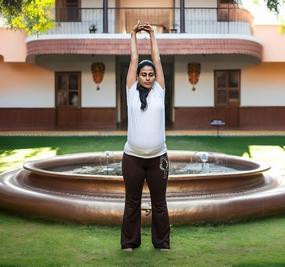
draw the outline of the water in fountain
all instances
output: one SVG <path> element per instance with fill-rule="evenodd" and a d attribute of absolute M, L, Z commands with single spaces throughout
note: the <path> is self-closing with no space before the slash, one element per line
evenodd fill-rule
<path fill-rule="evenodd" d="M 172 175 L 197 174 L 214 173 L 226 173 L 233 172 L 237 170 L 237 168 L 230 167 L 226 166 L 221 158 L 217 159 L 212 155 L 207 152 L 196 152 L 193 158 L 189 158 L 189 161 L 179 162 L 169 162 L 169 174 Z M 113 157 L 113 153 L 109 151 L 101 153 L 99 163 L 90 164 L 86 165 L 79 165 L 65 166 L 53 168 L 49 168 L 50 171 L 60 172 L 64 172 L 78 174 L 101 175 L 111 175 L 122 176 L 121 168 L 121 162 L 115 161 Z M 211 158 L 211 161 L 208 160 Z"/>

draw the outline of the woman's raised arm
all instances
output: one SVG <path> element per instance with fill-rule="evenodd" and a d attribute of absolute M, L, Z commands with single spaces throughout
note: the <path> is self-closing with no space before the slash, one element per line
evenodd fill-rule
<path fill-rule="evenodd" d="M 137 47 L 137 43 L 136 34 L 143 29 L 143 27 L 140 23 L 140 21 L 138 21 L 138 22 L 134 27 L 131 32 L 131 58 L 129 67 L 127 75 L 127 87 L 129 88 L 133 85 L 136 80 L 136 72 L 137 70 L 139 57 Z"/>
<path fill-rule="evenodd" d="M 160 58 L 160 56 L 157 43 L 154 32 L 150 24 L 149 23 L 145 23 L 143 29 L 148 32 L 150 36 L 151 50 L 151 54 L 152 60 L 155 66 L 156 70 L 156 80 L 164 90 L 165 88 L 165 83 L 163 70 Z"/>

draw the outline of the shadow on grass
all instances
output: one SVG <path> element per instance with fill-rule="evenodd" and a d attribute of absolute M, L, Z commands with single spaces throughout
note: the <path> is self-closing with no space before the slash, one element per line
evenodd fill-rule
<path fill-rule="evenodd" d="M 67 265 L 57 264 L 46 264 L 44 265 L 30 265 L 30 267 L 63 267 Z M 27 264 L 23 265 L 13 264 L 6 263 L 8 264 L 3 263 L 5 264 L 0 264 L 0 267 L 19 267 L 28 266 Z"/>
<path fill-rule="evenodd" d="M 82 224 L 74 222 L 46 218 L 38 217 L 27 214 L 20 213 L 3 208 L 0 208 L 0 225 L 6 223 L 12 224 L 13 223 L 17 224 L 20 223 L 30 223 L 40 225 L 51 226 L 56 225 L 61 226 L 65 226 L 71 228 L 84 228 L 84 229 L 92 231 L 92 227 L 97 226 L 101 228 L 102 230 L 110 228 L 118 228 L 119 230 L 120 226 L 118 225 L 110 225 L 88 224 Z"/>
<path fill-rule="evenodd" d="M 34 267 L 65 267 L 68 265 L 60 264 L 47 264 L 41 265 L 35 264 L 37 265 L 31 264 L 33 265 L 26 264 L 22 265 L 5 263 L 1 264 L 0 262 L 0 267 L 21 267 L 25 266 Z"/>
<path fill-rule="evenodd" d="M 0 226 L 4 221 L 11 223 L 14 221 L 16 223 L 23 222 L 40 224 L 49 226 L 55 225 L 59 225 L 71 227 L 83 227 L 90 228 L 96 226 L 103 228 L 120 228 L 120 225 L 111 225 L 89 224 L 84 224 L 68 221 L 39 217 L 27 214 L 25 214 L 3 208 L 0 208 Z M 186 228 L 190 227 L 194 229 L 199 228 L 206 228 L 211 229 L 214 231 L 219 231 L 218 228 L 239 225 L 245 225 L 250 226 L 251 224 L 262 223 L 267 223 L 271 221 L 285 218 L 285 216 L 278 214 L 279 215 L 274 215 L 263 217 L 242 219 L 229 221 L 225 222 L 224 221 L 208 222 L 203 222 L 187 224 L 171 224 L 170 226 L 172 231 L 175 231 L 176 228 Z M 151 225 L 143 225 L 147 228 Z"/>
<path fill-rule="evenodd" d="M 253 263 L 255 264 L 248 263 L 250 264 L 244 263 L 233 265 L 231 266 L 234 267 L 285 267 L 285 263 L 271 263 L 267 262 L 265 263 Z"/>

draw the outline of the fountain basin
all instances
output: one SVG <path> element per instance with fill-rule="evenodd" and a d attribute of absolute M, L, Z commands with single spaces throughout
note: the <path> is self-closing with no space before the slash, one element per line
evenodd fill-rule
<path fill-rule="evenodd" d="M 119 175 L 96 175 L 72 173 L 68 171 L 72 166 L 82 166 L 90 164 L 102 164 L 102 152 L 59 156 L 47 159 L 34 161 L 25 163 L 22 169 L 7 172 L 0 175 L 0 207 L 31 215 L 56 220 L 70 221 L 82 223 L 121 224 L 124 206 L 124 188 L 123 177 Z M 270 167 L 262 165 L 254 161 L 244 158 L 209 152 L 206 164 L 215 163 L 237 169 L 228 173 L 170 174 L 168 182 L 167 195 L 167 200 L 171 224 L 175 224 L 232 220 L 245 218 L 265 216 L 285 211 L 285 192 L 282 180 L 269 172 Z M 169 151 L 168 154 L 170 162 L 186 162 L 197 163 L 197 152 L 185 151 Z M 142 208 L 142 223 L 150 223 L 149 211 L 151 211 L 149 193 L 146 184 L 143 189 Z M 122 152 L 112 152 L 112 157 L 108 159 L 115 163 L 121 162 Z M 63 173 L 57 168 L 66 170 Z"/>

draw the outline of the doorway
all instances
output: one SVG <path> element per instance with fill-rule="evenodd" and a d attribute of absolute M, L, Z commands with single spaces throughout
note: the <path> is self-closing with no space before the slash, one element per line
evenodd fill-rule
<path fill-rule="evenodd" d="M 55 93 L 56 115 L 56 127 L 63 128 L 76 128 L 80 121 L 81 94 L 81 72 L 55 72 Z"/>
<path fill-rule="evenodd" d="M 117 57 L 116 72 L 117 99 L 117 128 L 122 129 L 127 129 L 127 116 L 126 93 L 126 79 L 129 65 L 130 57 Z M 166 128 L 171 128 L 173 124 L 173 94 L 174 88 L 173 90 L 174 84 L 174 58 L 167 56 L 162 56 L 161 58 L 165 79 L 165 85 L 166 89 L 165 94 L 165 118 Z M 140 61 L 144 59 L 149 59 L 146 57 L 140 59 Z"/>
<path fill-rule="evenodd" d="M 225 121 L 227 126 L 232 127 L 238 127 L 239 125 L 240 98 L 240 80 L 241 75 L 240 70 L 214 70 L 215 90 L 215 106 L 216 116 L 221 119 Z"/>

